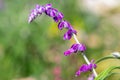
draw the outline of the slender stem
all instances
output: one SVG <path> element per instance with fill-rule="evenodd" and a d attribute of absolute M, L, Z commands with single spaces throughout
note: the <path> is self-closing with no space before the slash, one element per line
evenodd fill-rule
<path fill-rule="evenodd" d="M 111 55 L 107 56 L 106 56 L 99 59 L 95 62 L 96 64 L 104 60 L 109 59 L 120 59 L 118 58 L 117 58 Z"/>
<path fill-rule="evenodd" d="M 90 62 L 87 57 L 84 53 L 82 53 L 83 57 L 87 64 L 90 64 Z M 73 34 L 74 40 L 75 38 L 76 43 L 80 44 L 80 43 L 77 38 L 75 34 Z M 94 74 L 96 78 L 97 76 L 97 74 L 94 68 L 93 67 L 92 71 Z"/>

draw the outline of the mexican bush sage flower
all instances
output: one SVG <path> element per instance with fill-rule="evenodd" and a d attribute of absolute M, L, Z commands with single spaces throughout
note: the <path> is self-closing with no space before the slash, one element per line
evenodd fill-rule
<path fill-rule="evenodd" d="M 80 72 L 85 72 L 93 70 L 92 69 L 97 67 L 96 64 L 93 63 L 93 59 L 89 65 L 87 64 L 83 64 L 76 73 L 75 76 L 78 76 L 82 73 Z"/>
<path fill-rule="evenodd" d="M 77 33 L 76 30 L 70 29 L 68 29 L 68 30 L 64 35 L 63 39 L 66 40 L 70 40 L 72 37 L 72 35 Z"/>
<path fill-rule="evenodd" d="M 64 55 L 67 56 L 73 53 L 77 53 L 78 51 L 83 52 L 87 49 L 86 48 L 85 45 L 81 44 L 73 44 L 71 47 L 71 48 L 64 52 Z"/>
<path fill-rule="evenodd" d="M 64 29 L 63 28 L 69 29 L 73 28 L 72 27 L 69 22 L 68 22 L 64 20 L 60 22 L 59 21 L 58 28 L 60 30 Z"/>
<path fill-rule="evenodd" d="M 36 8 L 37 14 L 42 14 L 45 10 L 44 6 L 38 5 L 37 3 Z"/>
<path fill-rule="evenodd" d="M 47 4 L 44 6 L 46 11 L 50 8 L 52 8 L 52 4 Z"/>
<path fill-rule="evenodd" d="M 51 17 L 55 17 L 58 11 L 56 10 L 58 9 L 50 8 L 49 9 L 45 11 L 46 15 L 50 16 Z"/>
<path fill-rule="evenodd" d="M 64 16 L 61 12 L 58 12 L 54 18 L 53 16 L 53 20 L 56 22 L 58 22 L 62 20 Z"/>

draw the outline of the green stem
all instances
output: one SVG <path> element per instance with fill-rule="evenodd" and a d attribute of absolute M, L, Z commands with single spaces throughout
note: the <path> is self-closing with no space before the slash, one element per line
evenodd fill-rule
<path fill-rule="evenodd" d="M 109 59 L 118 59 L 111 55 L 108 56 L 106 56 L 99 59 L 95 62 L 96 64 L 104 60 Z"/>

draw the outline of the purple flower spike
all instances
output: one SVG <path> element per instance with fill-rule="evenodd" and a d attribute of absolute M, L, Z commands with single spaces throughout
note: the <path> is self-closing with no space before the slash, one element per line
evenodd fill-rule
<path fill-rule="evenodd" d="M 64 35 L 63 39 L 66 40 L 70 40 L 74 32 L 75 35 L 77 33 L 76 30 L 70 29 L 64 34 Z"/>
<path fill-rule="evenodd" d="M 68 22 L 64 20 L 60 22 L 59 22 L 58 27 L 61 31 L 63 28 L 71 29 L 72 28 L 69 22 Z"/>

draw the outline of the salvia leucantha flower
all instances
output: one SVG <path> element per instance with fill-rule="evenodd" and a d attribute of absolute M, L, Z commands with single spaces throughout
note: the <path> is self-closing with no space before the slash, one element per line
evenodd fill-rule
<path fill-rule="evenodd" d="M 63 19 L 60 23 L 59 21 L 58 28 L 60 30 L 64 29 L 62 28 L 72 29 L 72 27 L 69 22 L 68 22 L 64 20 Z"/>
<path fill-rule="evenodd" d="M 83 64 L 76 73 L 75 76 L 79 76 L 82 72 L 87 72 L 92 70 L 92 69 L 97 67 L 95 63 L 94 65 L 94 60 L 92 60 L 90 64 Z"/>
<path fill-rule="evenodd" d="M 68 56 L 72 54 L 73 53 L 77 53 L 78 51 L 83 52 L 87 49 L 86 48 L 84 44 L 73 44 L 70 49 L 66 50 L 64 53 L 65 56 Z"/>
<path fill-rule="evenodd" d="M 72 37 L 74 33 L 76 36 L 77 32 L 77 31 L 73 29 L 73 28 L 69 22 L 65 20 L 63 20 L 64 16 L 63 14 L 56 9 L 52 7 L 52 4 L 40 5 L 37 4 L 36 6 L 31 12 L 29 16 L 28 21 L 30 24 L 34 19 L 38 18 L 36 17 L 44 13 L 48 16 L 52 18 L 57 24 L 58 22 L 58 29 L 61 30 L 64 28 L 68 30 L 67 31 L 64 35 L 63 38 L 65 40 L 70 40 Z M 83 52 L 87 49 L 86 48 L 84 44 L 78 43 L 80 44 L 77 43 L 75 44 L 73 44 L 70 49 L 66 50 L 64 53 L 65 56 L 71 55 L 73 53 L 77 53 L 78 51 Z M 94 68 L 96 68 L 96 64 L 92 63 L 95 61 L 91 61 L 91 63 L 89 64 L 83 64 L 76 73 L 76 76 L 78 76 L 82 73 L 80 72 L 85 72 L 90 71 Z M 91 80 L 93 79 L 88 79 Z"/>
<path fill-rule="evenodd" d="M 72 35 L 77 33 L 76 30 L 72 29 L 68 29 L 68 30 L 64 35 L 63 39 L 66 40 L 70 40 L 72 36 Z"/>

